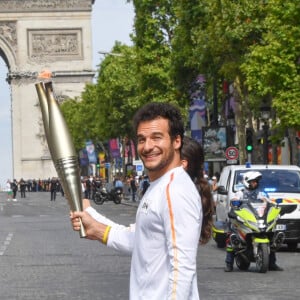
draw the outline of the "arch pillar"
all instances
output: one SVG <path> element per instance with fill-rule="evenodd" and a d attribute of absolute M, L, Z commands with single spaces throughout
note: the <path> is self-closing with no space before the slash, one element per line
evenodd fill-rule
<path fill-rule="evenodd" d="M 79 97 L 86 84 L 92 82 L 94 75 L 92 68 L 91 20 L 92 0 L 52 0 L 48 1 L 26 0 L 0 0 L 0 54 L 6 62 L 9 71 L 7 79 L 10 85 L 11 93 L 13 153 L 13 177 L 18 179 L 22 178 L 26 179 L 39 178 L 44 179 L 57 175 L 51 159 L 45 137 L 39 103 L 35 87 L 38 75 L 42 70 L 49 69 L 53 74 L 53 82 L 56 94 L 59 100 L 70 98 Z"/>

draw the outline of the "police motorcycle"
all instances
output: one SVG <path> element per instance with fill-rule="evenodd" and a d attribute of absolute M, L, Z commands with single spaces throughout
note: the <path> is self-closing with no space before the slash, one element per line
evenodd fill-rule
<path fill-rule="evenodd" d="M 101 205 L 106 201 L 112 201 L 116 204 L 120 204 L 122 200 L 123 196 L 123 192 L 122 188 L 114 188 L 109 191 L 103 186 L 104 187 L 97 188 L 93 199 L 95 203 L 96 204 Z"/>
<path fill-rule="evenodd" d="M 230 238 L 231 244 L 234 250 L 235 256 L 235 260 L 237 267 L 241 270 L 247 270 L 252 262 L 256 262 L 256 270 L 261 273 L 265 273 L 268 269 L 269 263 L 269 257 L 270 251 L 275 251 L 279 249 L 283 242 L 284 238 L 284 232 L 275 229 L 277 221 L 280 217 L 281 209 L 279 205 L 282 201 L 282 199 L 276 199 L 274 203 L 266 196 L 261 196 L 259 192 L 255 201 L 249 201 L 249 199 L 233 200 L 231 202 L 232 208 L 228 214 L 230 221 L 229 225 L 231 233 Z"/>

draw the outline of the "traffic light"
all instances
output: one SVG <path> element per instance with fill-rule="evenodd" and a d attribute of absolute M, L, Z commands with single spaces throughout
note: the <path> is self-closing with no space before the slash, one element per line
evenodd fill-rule
<path fill-rule="evenodd" d="M 253 132 L 251 128 L 246 128 L 246 150 L 249 154 L 250 153 L 253 151 Z"/>

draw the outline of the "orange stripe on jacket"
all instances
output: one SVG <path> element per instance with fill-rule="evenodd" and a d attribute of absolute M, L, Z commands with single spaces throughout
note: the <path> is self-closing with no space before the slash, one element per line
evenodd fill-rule
<path fill-rule="evenodd" d="M 174 277 L 172 291 L 172 299 L 176 299 L 176 294 L 178 275 L 178 250 L 176 246 L 176 235 L 175 230 L 174 217 L 173 213 L 171 200 L 170 195 L 170 190 L 169 192 L 170 185 L 174 177 L 174 173 L 171 174 L 170 182 L 168 183 L 166 192 L 167 194 L 167 200 L 169 211 L 170 220 L 171 226 L 172 240 L 172 244 L 174 252 Z"/>

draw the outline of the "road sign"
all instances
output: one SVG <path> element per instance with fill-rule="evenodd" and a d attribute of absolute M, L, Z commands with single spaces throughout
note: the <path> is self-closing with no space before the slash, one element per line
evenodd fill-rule
<path fill-rule="evenodd" d="M 237 160 L 239 156 L 239 152 L 237 148 L 232 146 L 230 147 L 228 147 L 225 152 L 226 159 L 229 160 Z"/>
<path fill-rule="evenodd" d="M 143 162 L 140 160 L 135 160 L 134 159 L 133 164 L 135 167 L 137 174 L 138 176 L 139 174 L 139 176 L 143 174 L 144 168 Z"/>
<path fill-rule="evenodd" d="M 136 171 L 138 172 L 142 172 L 143 170 L 143 165 L 136 165 Z"/>

